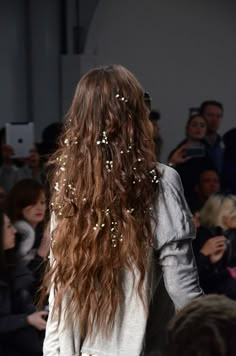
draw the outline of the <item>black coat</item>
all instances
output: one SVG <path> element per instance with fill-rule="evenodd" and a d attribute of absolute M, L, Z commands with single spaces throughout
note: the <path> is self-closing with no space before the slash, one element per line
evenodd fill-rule
<path fill-rule="evenodd" d="M 6 273 L 0 277 L 0 335 L 6 333 L 13 332 L 17 330 L 28 326 L 26 320 L 26 316 L 34 312 L 35 310 L 31 294 L 31 290 L 32 284 L 34 280 L 30 271 L 25 267 L 17 264 L 17 267 Z"/>
<path fill-rule="evenodd" d="M 202 254 L 200 251 L 203 246 L 207 240 L 218 235 L 223 235 L 222 231 L 217 231 L 217 228 L 209 229 L 205 227 L 200 227 L 197 232 L 196 238 L 193 242 L 193 248 L 198 269 L 199 275 L 200 284 L 202 288 L 206 294 L 211 293 L 215 293 L 224 294 L 234 299 L 236 298 L 236 280 L 232 279 L 227 267 L 232 266 L 233 262 L 235 258 L 235 250 L 233 254 L 230 246 L 232 246 L 226 232 L 225 236 L 229 241 L 227 249 L 224 255 L 221 260 L 215 263 L 211 262 L 209 257 Z"/>
<path fill-rule="evenodd" d="M 205 148 L 205 155 L 201 157 L 193 157 L 183 163 L 176 165 L 175 169 L 176 169 L 180 176 L 184 190 L 185 197 L 192 211 L 191 206 L 192 200 L 195 200 L 195 186 L 199 179 L 200 174 L 205 170 L 210 169 L 215 169 L 215 165 L 209 157 Z M 174 152 L 188 141 L 185 139 L 179 143 L 175 149 L 170 153 L 169 158 L 174 154 Z M 205 147 L 205 143 L 203 140 L 202 143 Z"/>

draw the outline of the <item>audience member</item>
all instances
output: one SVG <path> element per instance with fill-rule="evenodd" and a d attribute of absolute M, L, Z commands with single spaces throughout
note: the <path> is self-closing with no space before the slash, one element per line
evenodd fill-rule
<path fill-rule="evenodd" d="M 62 129 L 63 125 L 63 124 L 59 122 L 55 122 L 51 124 L 50 124 L 46 127 L 44 129 L 42 133 L 42 141 L 38 146 L 38 151 L 40 155 L 46 163 L 51 154 L 54 152 L 57 147 L 57 141 Z"/>
<path fill-rule="evenodd" d="M 30 151 L 30 155 L 29 157 L 25 159 L 24 165 L 20 168 L 19 173 L 21 181 L 23 179 L 25 179 L 30 178 L 35 180 L 42 184 L 45 184 L 46 178 L 46 173 L 44 167 L 44 165 L 39 154 L 37 145 L 35 143 L 35 145 Z"/>
<path fill-rule="evenodd" d="M 233 128 L 225 133 L 223 137 L 223 141 L 225 146 L 224 155 L 224 159 L 222 177 L 222 183 L 224 190 L 233 194 L 236 194 L 236 128 Z"/>
<path fill-rule="evenodd" d="M 195 185 L 194 189 L 194 193 L 192 197 L 189 201 L 188 203 L 189 203 L 190 210 L 194 213 L 202 208 L 204 204 L 211 195 L 220 191 L 221 190 L 221 186 L 220 177 L 217 171 L 213 169 L 206 169 L 201 172 Z"/>
<path fill-rule="evenodd" d="M 205 101 L 201 104 L 200 109 L 200 113 L 207 121 L 207 134 L 205 139 L 206 141 L 207 152 L 210 158 L 213 162 L 215 166 L 219 173 L 223 172 L 222 171 L 223 163 L 223 144 L 222 139 L 218 132 L 221 122 L 223 116 L 224 110 L 222 103 L 212 100 L 208 100 L 210 101 Z"/>
<path fill-rule="evenodd" d="M 168 164 L 173 167 L 177 170 L 181 178 L 184 189 L 186 199 L 189 204 L 194 194 L 194 187 L 199 177 L 201 172 L 206 169 L 215 168 L 207 153 L 204 140 L 207 130 L 207 126 L 206 119 L 198 114 L 195 114 L 190 116 L 187 122 L 186 127 L 186 137 L 170 154 L 168 160 Z"/>
<path fill-rule="evenodd" d="M 0 184 L 4 190 L 4 191 L 8 192 L 20 178 L 19 174 L 19 170 L 14 163 L 12 158 L 14 153 L 12 148 L 8 145 L 6 144 L 5 135 L 5 128 L 0 129 Z"/>
<path fill-rule="evenodd" d="M 235 249 L 235 243 L 232 245 L 232 241 L 227 238 L 227 229 L 236 229 L 236 197 L 231 195 L 215 194 L 209 198 L 200 212 L 200 226 L 197 230 L 197 236 L 193 243 L 193 247 L 198 268 L 199 274 L 200 284 L 206 294 L 213 293 L 224 294 L 233 299 L 236 299 L 236 280 L 228 267 L 235 266 L 236 268 Z M 235 251 L 232 253 L 232 248 Z"/>
<path fill-rule="evenodd" d="M 31 272 L 24 266 L 22 266 L 14 255 L 15 237 L 16 230 L 7 216 L 0 211 L 0 302 L 0 350 L 2 356 L 40 356 L 42 353 L 42 335 L 37 331 L 43 331 L 46 327 L 45 317 L 47 316 L 47 311 L 36 311 L 31 294 L 31 290 L 33 279 Z"/>
<path fill-rule="evenodd" d="M 46 201 L 44 187 L 39 183 L 31 179 L 25 179 L 16 184 L 9 193 L 7 201 L 7 208 L 8 214 L 16 229 L 19 236 L 17 247 L 17 254 L 21 262 L 28 266 L 34 274 L 36 280 L 35 289 L 37 289 L 40 285 L 45 266 L 45 260 L 48 255 L 50 242 L 49 231 L 49 227 L 43 232 L 42 224 L 44 222 L 46 210 Z"/>
<path fill-rule="evenodd" d="M 169 341 L 168 348 L 164 354 L 164 356 L 234 356 L 236 353 L 236 340 L 235 336 L 236 324 L 236 302 L 231 300 L 224 296 L 214 295 L 197 298 L 179 312 L 172 321 L 169 326 Z"/>

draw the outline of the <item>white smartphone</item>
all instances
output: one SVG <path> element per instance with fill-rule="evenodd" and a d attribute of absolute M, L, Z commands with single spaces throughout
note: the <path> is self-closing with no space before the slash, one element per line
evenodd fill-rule
<path fill-rule="evenodd" d="M 14 152 L 13 158 L 24 158 L 29 156 L 30 154 L 30 150 L 33 148 L 34 144 L 34 126 L 33 122 L 18 122 L 16 123 L 6 123 L 6 144 L 12 147 L 12 148 Z"/>

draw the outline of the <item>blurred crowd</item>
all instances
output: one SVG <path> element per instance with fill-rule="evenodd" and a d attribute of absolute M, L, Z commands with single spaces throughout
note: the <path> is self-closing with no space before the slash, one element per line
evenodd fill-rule
<path fill-rule="evenodd" d="M 218 133 L 224 114 L 223 104 L 217 101 L 211 100 L 200 103 L 199 108 L 191 108 L 185 126 L 185 136 L 181 141 L 169 154 L 167 164 L 177 170 L 181 178 L 185 196 L 192 214 L 196 230 L 196 238 L 192 243 L 198 269 L 201 286 L 206 294 L 211 293 L 223 294 L 236 301 L 236 154 L 236 128 L 232 128 L 222 136 Z M 163 140 L 159 124 L 160 113 L 151 110 L 151 100 L 147 101 L 150 111 L 150 116 L 155 128 L 155 140 L 157 148 L 157 155 L 159 156 Z"/>
<path fill-rule="evenodd" d="M 42 347 L 48 312 L 48 300 L 44 300 L 42 305 L 38 307 L 38 297 L 47 263 L 50 246 L 49 219 L 49 185 L 47 179 L 47 161 L 49 156 L 55 149 L 58 135 L 63 125 L 56 123 L 51 125 L 44 129 L 42 142 L 33 146 L 28 158 L 13 158 L 14 153 L 12 147 L 8 146 L 6 140 L 5 129 L 1 129 L 0 180 L 0 355 L 9 356 L 42 356 Z"/>
<path fill-rule="evenodd" d="M 0 356 L 41 355 L 47 315 L 47 302 L 39 309 L 36 302 L 46 265 L 50 247 L 49 218 L 49 186 L 47 176 L 47 161 L 50 154 L 55 150 L 57 139 L 62 127 L 58 122 L 47 127 L 43 133 L 42 142 L 33 146 L 28 158 L 14 159 L 12 147 L 7 145 L 5 129 L 0 130 L 0 290 Z M 222 294 L 236 301 L 236 160 L 235 156 L 236 140 L 236 128 L 231 129 L 222 136 L 218 132 L 224 113 L 223 103 L 215 101 L 207 101 L 190 110 L 182 140 L 169 154 L 167 164 L 178 171 L 181 178 L 186 199 L 192 214 L 197 233 L 193 245 L 201 286 L 206 294 Z M 159 161 L 163 140 L 159 124 L 161 116 L 159 112 L 151 109 L 151 100 L 149 94 L 145 93 L 145 100 L 150 110 L 150 119 L 153 123 L 157 157 Z"/>

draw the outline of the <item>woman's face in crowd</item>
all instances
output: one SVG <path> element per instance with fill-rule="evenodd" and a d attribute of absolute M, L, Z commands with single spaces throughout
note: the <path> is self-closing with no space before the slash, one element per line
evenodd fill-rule
<path fill-rule="evenodd" d="M 42 192 L 39 197 L 38 201 L 34 204 L 27 206 L 22 210 L 22 213 L 24 218 L 28 223 L 34 227 L 36 227 L 38 223 L 42 222 L 44 220 L 46 209 L 46 199 L 45 194 L 46 193 Z"/>
<path fill-rule="evenodd" d="M 13 248 L 14 248 L 15 244 L 15 238 L 16 230 L 14 226 L 12 224 L 10 220 L 7 215 L 4 215 L 3 232 L 3 249 L 6 250 Z"/>
<path fill-rule="evenodd" d="M 225 225 L 227 229 L 236 229 L 236 214 L 231 216 L 225 217 L 224 222 Z"/>
<path fill-rule="evenodd" d="M 200 116 L 196 116 L 198 117 L 193 118 L 189 124 L 187 130 L 187 137 L 194 140 L 199 140 L 203 139 L 206 135 L 207 129 L 207 127 L 205 119 Z"/>

